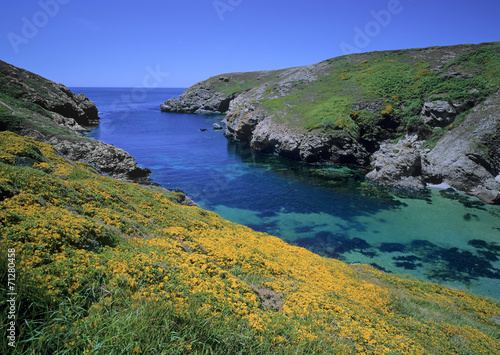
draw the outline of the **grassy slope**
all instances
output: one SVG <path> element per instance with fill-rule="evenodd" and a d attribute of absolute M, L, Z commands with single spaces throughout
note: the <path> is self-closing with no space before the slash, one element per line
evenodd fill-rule
<path fill-rule="evenodd" d="M 56 137 L 60 139 L 72 141 L 87 141 L 91 142 L 90 139 L 79 136 L 73 131 L 59 125 L 51 119 L 51 113 L 39 105 L 16 98 L 16 91 L 8 88 L 0 86 L 0 131 L 7 130 L 22 134 L 24 132 L 31 132 L 36 131 L 48 139 L 51 137 Z"/>
<path fill-rule="evenodd" d="M 54 108 L 65 104 L 64 99 L 61 99 L 61 92 L 70 91 L 66 88 L 62 89 L 59 85 L 36 74 L 13 66 L 0 60 L 0 97 L 5 96 L 16 99 L 20 102 L 25 102 L 25 106 L 34 109 L 38 112 L 43 108 L 57 112 Z"/>
<path fill-rule="evenodd" d="M 140 186 L 97 175 L 88 164 L 71 162 L 57 155 L 51 146 L 7 132 L 0 132 L 0 259 L 2 267 L 0 286 L 5 295 L 7 248 L 16 248 L 16 282 L 19 341 L 14 353 L 59 354 L 114 354 L 123 353 L 184 354 L 360 353 L 393 354 L 500 354 L 500 325 L 494 321 L 500 314 L 500 303 L 444 287 L 387 274 L 363 265 L 347 265 L 336 260 L 323 258 L 304 249 L 289 245 L 276 238 L 224 220 L 211 212 L 174 203 L 176 196 L 159 188 Z M 6 338 L 1 336 L 0 353 L 8 353 Z"/>
<path fill-rule="evenodd" d="M 234 79 L 227 83 L 217 81 L 218 77 L 211 78 L 204 83 L 226 94 L 248 90 L 263 84 L 267 84 L 267 89 L 255 103 L 261 106 L 277 121 L 308 130 L 318 129 L 327 131 L 344 130 L 355 138 L 376 139 L 382 130 L 392 128 L 395 136 L 402 135 L 411 124 L 424 124 L 419 120 L 420 112 L 425 101 L 444 100 L 463 103 L 470 101 L 479 102 L 492 93 L 500 89 L 500 42 L 477 45 L 466 45 L 365 53 L 338 57 L 319 64 L 318 79 L 310 83 L 298 81 L 292 83 L 292 92 L 284 97 L 280 95 L 279 89 L 283 71 L 225 74 Z M 443 66 L 441 62 L 447 53 L 462 53 Z M 446 78 L 442 76 L 450 72 L 458 72 L 466 76 L 471 74 L 475 77 Z M 435 140 L 446 132 L 446 128 L 437 128 L 429 138 Z"/>

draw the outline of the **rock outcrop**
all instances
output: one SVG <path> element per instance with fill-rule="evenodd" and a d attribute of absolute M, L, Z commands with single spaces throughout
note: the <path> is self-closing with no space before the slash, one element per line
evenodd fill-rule
<path fill-rule="evenodd" d="M 451 129 L 440 139 L 432 150 L 421 148 L 426 141 L 419 141 L 417 136 L 409 137 L 395 144 L 387 142 L 383 143 L 378 151 L 373 154 L 372 169 L 366 177 L 383 184 L 422 189 L 428 184 L 444 184 L 477 197 L 487 203 L 494 204 L 500 204 L 500 90 L 470 111 L 459 125 Z"/>
<path fill-rule="evenodd" d="M 32 137 L 39 141 L 53 145 L 60 152 L 72 160 L 83 160 L 92 164 L 101 172 L 122 180 L 146 184 L 150 183 L 150 169 L 140 168 L 133 157 L 123 150 L 102 142 L 84 137 L 79 131 L 99 124 L 98 112 L 95 104 L 82 94 L 77 95 L 72 92 L 64 85 L 55 83 L 40 76 L 0 61 L 0 105 L 2 109 L 0 117 L 0 130 L 10 130 L 22 135 Z"/>
<path fill-rule="evenodd" d="M 421 151 L 418 147 L 423 142 L 418 142 L 416 136 L 409 136 L 395 144 L 388 142 L 384 142 L 380 145 L 380 149 L 373 154 L 371 166 L 374 169 L 365 176 L 370 179 L 386 185 L 392 185 L 419 190 L 424 189 L 426 185 L 422 176 L 422 156 L 426 151 Z"/>
<path fill-rule="evenodd" d="M 457 113 L 455 109 L 447 101 L 437 100 L 439 101 L 425 103 L 422 109 L 421 114 L 424 124 L 434 127 L 444 127 L 451 124 L 456 119 Z"/>
<path fill-rule="evenodd" d="M 140 167 L 132 156 L 125 151 L 108 144 L 95 140 L 88 139 L 76 142 L 55 137 L 46 137 L 39 140 L 52 145 L 57 150 L 63 154 L 68 158 L 76 161 L 80 160 L 88 162 L 92 164 L 100 171 L 121 180 L 126 181 L 144 184 L 150 184 L 149 176 L 151 173 L 150 169 Z M 26 136 L 31 136 L 27 133 Z"/>
<path fill-rule="evenodd" d="M 223 93 L 212 90 L 210 87 L 200 86 L 194 88 L 191 90 L 184 93 L 178 98 L 172 98 L 166 101 L 160 107 L 163 112 L 184 113 L 201 113 L 205 112 L 218 113 L 225 113 L 229 108 L 229 103 L 235 97 L 231 95 L 227 98 Z"/>
<path fill-rule="evenodd" d="M 455 188 L 476 196 L 486 202 L 500 204 L 500 184 L 499 180 L 500 168 L 500 90 L 483 102 L 472 109 L 463 122 L 448 132 L 426 156 L 422 174 L 426 181 L 439 183 L 444 182 Z"/>
<path fill-rule="evenodd" d="M 324 160 L 340 163 L 365 165 L 368 161 L 369 154 L 365 148 L 344 132 L 305 132 L 299 129 L 278 123 L 263 112 L 248 112 L 243 110 L 232 112 L 226 116 L 226 136 L 248 144 L 253 149 L 266 153 L 270 153 L 308 162 L 313 162 Z"/>
<path fill-rule="evenodd" d="M 65 86 L 46 79 L 38 75 L 11 65 L 0 60 L 0 79 L 1 87 L 0 91 L 16 99 L 35 104 L 49 111 L 74 120 L 78 124 L 85 127 L 98 125 L 99 122 L 98 111 L 94 103 L 89 100 L 85 95 L 81 94 L 77 95 L 70 90 Z"/>
<path fill-rule="evenodd" d="M 368 178 L 383 184 L 401 186 L 418 190 L 425 188 L 426 184 L 443 182 L 474 195 L 489 203 L 500 203 L 497 195 L 499 148 L 490 142 L 498 141 L 494 116 L 481 116 L 481 110 L 498 105 L 492 95 L 500 88 L 500 81 L 495 71 L 500 60 L 500 43 L 484 43 L 476 45 L 466 45 L 356 54 L 331 59 L 309 66 L 262 72 L 224 74 L 210 78 L 189 88 L 177 99 L 170 99 L 161 106 L 163 111 L 191 113 L 202 112 L 223 112 L 227 114 L 225 133 L 227 137 L 247 144 L 255 150 L 310 162 L 326 160 L 338 163 L 358 164 L 368 172 Z M 488 130 L 494 136 L 487 137 Z"/>

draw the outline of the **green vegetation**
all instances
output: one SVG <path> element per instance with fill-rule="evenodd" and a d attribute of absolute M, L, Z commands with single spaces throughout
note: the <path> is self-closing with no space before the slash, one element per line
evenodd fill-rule
<path fill-rule="evenodd" d="M 205 81 L 204 84 L 218 91 L 223 93 L 227 96 L 230 96 L 234 94 L 243 92 L 254 88 L 264 83 L 274 82 L 278 80 L 278 74 L 285 70 L 276 70 L 274 71 L 250 72 L 226 74 L 212 77 Z"/>
<path fill-rule="evenodd" d="M 47 138 L 56 137 L 63 140 L 76 141 L 91 141 L 91 140 L 77 135 L 75 132 L 64 128 L 52 120 L 51 116 L 51 112 L 34 103 L 24 101 L 15 97 L 15 93 L 5 88 L 0 89 L 0 131 L 8 130 L 13 132 L 20 133 L 28 131 L 31 132 L 35 131 Z"/>
<path fill-rule="evenodd" d="M 24 96 L 29 94 L 26 87 L 30 88 L 42 98 L 53 102 L 57 102 L 58 92 L 52 85 L 47 85 L 47 80 L 35 74 L 19 69 L 22 72 L 12 72 L 7 63 L 0 61 L 0 95 L 4 95 L 16 99 L 22 98 Z M 15 76 L 19 75 L 20 77 L 13 80 L 11 75 Z"/>
<path fill-rule="evenodd" d="M 184 196 L 160 188 L 121 182 L 98 174 L 89 164 L 69 161 L 57 154 L 51 146 L 8 132 L 0 132 L 0 292 L 7 293 L 7 249 L 15 249 L 16 281 L 16 349 L 9 348 L 5 335 L 0 340 L 0 352 L 16 354 L 262 354 L 491 354 L 500 353 L 500 305 L 497 301 L 436 285 L 381 272 L 365 265 L 347 265 L 337 260 L 323 258 L 304 249 L 288 245 L 279 239 L 224 220 L 213 213 L 177 203 Z M 1 317 L 7 319 L 6 298 L 1 298 Z M 6 334 L 7 324 L 3 322 L 1 331 Z"/>
<path fill-rule="evenodd" d="M 272 89 L 266 92 L 261 101 L 262 106 L 280 122 L 307 129 L 336 130 L 343 130 L 355 137 L 359 132 L 362 138 L 376 137 L 380 130 L 392 130 L 394 138 L 399 135 L 411 125 L 420 122 L 420 112 L 425 101 L 434 100 L 444 100 L 455 103 L 479 102 L 500 88 L 500 43 L 491 43 L 477 46 L 466 51 L 467 46 L 457 46 L 464 52 L 445 65 L 441 65 L 438 60 L 439 55 L 429 51 L 423 55 L 417 50 L 377 52 L 335 58 L 328 61 L 329 66 L 318 75 L 318 79 L 306 85 L 297 83 L 290 94 L 286 96 L 280 96 Z M 358 111 L 364 111 L 360 116 L 360 121 L 350 119 Z M 418 59 L 424 56 L 426 60 Z"/>
<path fill-rule="evenodd" d="M 225 95 L 230 96 L 236 93 L 240 93 L 253 88 L 259 84 L 255 84 L 255 79 L 251 79 L 247 81 L 243 80 L 241 82 L 237 80 L 232 80 L 228 82 L 223 82 L 217 86 L 216 85 L 216 90 L 224 93 Z"/>

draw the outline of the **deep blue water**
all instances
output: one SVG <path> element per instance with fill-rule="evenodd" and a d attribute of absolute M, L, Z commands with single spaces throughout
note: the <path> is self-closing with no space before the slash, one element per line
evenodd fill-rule
<path fill-rule="evenodd" d="M 365 182 L 361 173 L 353 168 L 328 164 L 307 164 L 269 155 L 257 153 L 238 143 L 228 141 L 221 131 L 213 131 L 211 125 L 224 117 L 216 116 L 162 113 L 158 106 L 167 99 L 179 95 L 183 89 L 72 88 L 77 93 L 83 93 L 95 102 L 100 112 L 101 125 L 89 133 L 92 137 L 124 149 L 134 156 L 139 164 L 152 170 L 151 179 L 167 188 L 183 190 L 197 203 L 227 219 L 279 237 L 291 243 L 308 248 L 314 252 L 353 263 L 359 262 L 373 264 L 389 272 L 405 274 L 500 299 L 500 207 L 484 205 L 479 200 L 451 190 L 430 188 L 428 194 L 410 197 Z"/>

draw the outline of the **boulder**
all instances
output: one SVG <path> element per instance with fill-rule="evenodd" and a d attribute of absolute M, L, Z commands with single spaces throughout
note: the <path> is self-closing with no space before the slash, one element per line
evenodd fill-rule
<path fill-rule="evenodd" d="M 489 204 L 493 204 L 500 205 L 500 191 L 496 190 L 491 190 L 481 185 L 479 185 L 468 192 L 470 195 L 475 196 L 484 202 Z"/>
<path fill-rule="evenodd" d="M 410 188 L 416 190 L 420 190 L 426 187 L 421 175 L 422 171 L 422 158 L 420 150 L 410 140 L 410 136 L 406 139 L 395 144 L 388 142 L 381 144 L 380 148 L 377 152 L 373 154 L 373 161 L 371 165 L 373 170 L 366 175 L 367 178 L 382 184 Z"/>
<path fill-rule="evenodd" d="M 225 128 L 219 123 L 214 123 L 213 126 L 213 130 L 222 130 Z"/>
<path fill-rule="evenodd" d="M 455 119 L 457 115 L 455 108 L 446 101 L 436 101 L 425 103 L 423 107 L 421 112 L 421 116 L 425 124 L 434 127 L 445 127 L 451 124 Z"/>
<path fill-rule="evenodd" d="M 63 154 L 68 158 L 75 161 L 85 161 L 94 165 L 97 169 L 103 173 L 108 174 L 120 180 L 146 184 L 150 184 L 150 179 L 148 178 L 151 173 L 149 169 L 140 167 L 132 156 L 124 150 L 102 142 L 93 139 L 71 140 L 60 138 L 54 136 L 52 137 L 44 137 L 41 140 L 52 145 L 57 150 Z M 34 136 L 28 132 L 24 132 L 26 136 Z"/>

